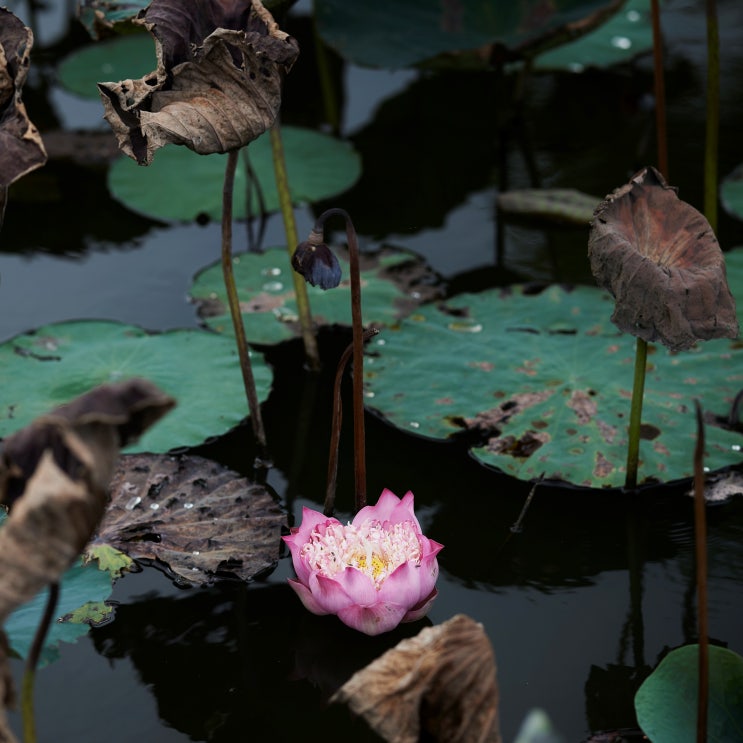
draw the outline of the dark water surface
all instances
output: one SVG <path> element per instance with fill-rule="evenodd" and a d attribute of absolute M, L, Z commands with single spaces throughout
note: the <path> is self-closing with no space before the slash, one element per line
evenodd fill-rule
<path fill-rule="evenodd" d="M 497 656 L 503 740 L 512 741 L 523 717 L 534 707 L 545 709 L 566 743 L 576 743 L 596 730 L 634 726 L 633 692 L 668 649 L 695 640 L 693 515 L 684 485 L 637 496 L 539 488 L 519 534 L 510 534 L 530 486 L 481 468 L 456 444 L 436 444 L 405 435 L 369 414 L 367 422 L 368 490 L 372 501 L 384 486 L 400 494 L 413 489 L 424 533 L 442 543 L 440 595 L 426 621 L 438 623 L 464 612 L 484 625 Z M 652 88 L 651 60 L 646 57 L 608 72 L 537 76 L 528 87 L 524 124 L 503 130 L 510 104 L 508 80 L 495 96 L 490 76 L 342 69 L 343 131 L 363 153 L 365 171 L 358 186 L 332 203 L 350 210 L 367 249 L 384 243 L 407 247 L 423 255 L 455 292 L 527 280 L 592 281 L 586 257 L 587 228 L 544 229 L 495 221 L 494 198 L 505 181 L 512 188 L 532 185 L 531 161 L 543 186 L 572 187 L 602 197 L 644 164 L 654 164 L 653 114 L 642 105 Z M 116 620 L 62 651 L 60 660 L 38 673 L 36 691 L 39 741 L 170 742 L 182 741 L 375 740 L 341 708 L 326 706 L 327 695 L 358 668 L 422 626 L 405 627 L 380 639 L 362 638 L 333 619 L 309 616 L 286 584 L 291 562 L 283 558 L 275 572 L 262 583 L 180 590 L 153 568 L 123 579 L 115 586 Z M 55 162 L 36 188 L 57 188 L 58 199 L 33 203 L 12 194 L 0 239 L 0 340 L 48 322 L 79 318 L 111 318 L 155 330 L 198 325 L 186 295 L 193 273 L 219 257 L 219 226 L 163 225 L 132 215 L 107 196 L 104 171 Z M 274 463 L 267 482 L 295 518 L 303 505 L 318 507 L 324 495 L 333 362 L 350 338 L 337 328 L 319 336 L 326 367 L 319 379 L 303 370 L 300 344 L 291 342 L 268 353 L 277 377 L 264 413 Z M 664 2 L 671 181 L 684 199 L 701 209 L 705 87 L 703 2 Z M 710 630 L 713 639 L 743 654 L 743 498 L 709 510 Z M 743 8 L 737 0 L 720 0 L 722 70 L 721 177 L 743 160 L 740 132 L 743 115 Z M 31 118 L 42 128 L 105 128 L 99 105 L 79 100 L 54 86 L 40 93 L 32 75 L 25 98 Z M 286 84 L 284 121 L 315 124 L 318 93 L 310 62 L 301 60 Z M 248 426 L 199 451 L 249 475 L 254 455 Z M 84 40 L 80 32 L 61 37 L 67 18 L 57 5 L 41 18 L 40 48 Z M 344 432 L 339 483 L 340 508 L 353 488 L 350 430 Z M 743 244 L 743 224 L 721 213 L 718 233 L 724 249 Z M 266 245 L 284 244 L 283 223 L 274 215 L 267 223 Z M 306 39 L 306 6 L 300 3 L 288 30 Z M 305 207 L 296 211 L 300 235 L 310 230 L 315 214 Z M 499 232 L 504 260 L 494 267 Z M 23 18 L 25 3 L 10 7 Z"/>

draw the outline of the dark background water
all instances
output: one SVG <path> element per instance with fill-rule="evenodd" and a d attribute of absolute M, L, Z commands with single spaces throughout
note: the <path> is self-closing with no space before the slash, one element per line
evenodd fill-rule
<path fill-rule="evenodd" d="M 484 625 L 497 657 L 503 739 L 512 740 L 528 709 L 544 708 L 566 742 L 583 740 L 591 730 L 634 726 L 632 693 L 666 650 L 695 639 L 692 505 L 681 486 L 636 497 L 539 488 L 519 535 L 510 534 L 530 486 L 478 466 L 455 444 L 435 444 L 401 433 L 369 414 L 367 421 L 367 462 L 370 498 L 387 486 L 400 495 L 412 489 L 425 533 L 444 544 L 438 598 L 427 620 L 436 624 L 464 612 Z M 512 188 L 530 186 L 536 172 L 542 185 L 572 187 L 600 197 L 625 181 L 639 166 L 655 163 L 652 112 L 644 105 L 652 88 L 652 61 L 646 56 L 609 71 L 535 76 L 527 88 L 523 124 L 508 126 L 512 103 L 508 78 L 497 90 L 488 74 L 373 71 L 336 64 L 343 134 L 354 142 L 364 159 L 364 175 L 355 189 L 332 202 L 351 211 L 366 249 L 392 243 L 418 251 L 441 276 L 451 293 L 515 281 L 540 280 L 591 282 L 584 228 L 541 228 L 497 220 L 493 200 L 505 182 Z M 206 740 L 375 739 L 342 708 L 326 705 L 327 695 L 353 671 L 421 625 L 375 639 L 362 638 L 330 618 L 311 617 L 286 585 L 291 563 L 283 558 L 274 574 L 259 584 L 180 590 L 153 568 L 125 577 L 116 587 L 117 619 L 63 650 L 61 660 L 38 673 L 36 694 L 39 740 L 121 742 Z M 157 330 L 198 324 L 186 295 L 192 275 L 219 255 L 218 225 L 161 225 L 131 214 L 108 197 L 104 169 L 56 161 L 13 187 L 0 242 L 0 341 L 47 322 L 78 318 L 111 318 Z M 326 368 L 319 378 L 304 371 L 300 345 L 292 342 L 269 352 L 277 378 L 264 412 L 273 463 L 267 481 L 292 515 L 323 501 L 333 361 L 349 338 L 345 330 L 329 329 L 319 335 Z M 702 1 L 663 2 L 667 76 L 670 178 L 684 199 L 701 209 L 705 110 L 705 33 Z M 41 13 L 35 67 L 24 96 L 31 118 L 43 131 L 56 128 L 106 130 L 99 106 L 65 93 L 54 81 L 54 66 L 61 53 L 88 41 L 83 31 L 68 23 L 64 2 Z M 743 653 L 743 500 L 709 510 L 710 630 L 713 639 Z M 722 76 L 721 177 L 743 160 L 740 134 L 743 117 L 743 8 L 737 0 L 720 0 Z M 286 85 L 283 121 L 319 126 L 321 106 L 311 51 L 307 3 L 298 4 L 286 23 L 304 50 Z M 243 473 L 250 473 L 254 454 L 248 427 L 199 450 Z M 353 487 L 349 431 L 345 431 L 339 480 L 340 508 Z M 718 233 L 723 249 L 743 244 L 743 224 L 721 213 Z M 284 244 L 283 223 L 276 215 L 268 219 L 265 245 Z M 296 211 L 300 235 L 310 230 L 315 211 L 305 207 Z M 26 3 L 9 4 L 23 19 Z M 499 238 L 503 262 L 494 265 Z"/>

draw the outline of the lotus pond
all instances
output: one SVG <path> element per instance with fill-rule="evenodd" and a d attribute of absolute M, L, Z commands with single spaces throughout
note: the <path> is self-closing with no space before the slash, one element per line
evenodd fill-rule
<path fill-rule="evenodd" d="M 123 498 L 101 537 L 139 561 L 126 572 L 76 568 L 61 582 L 60 617 L 93 600 L 102 615 L 54 625 L 35 681 L 38 740 L 187 741 L 381 740 L 363 721 L 329 698 L 350 676 L 404 638 L 463 613 L 482 624 L 496 656 L 501 738 L 513 742 L 530 710 L 545 710 L 558 741 L 578 743 L 604 730 L 638 736 L 634 693 L 671 649 L 697 641 L 693 476 L 695 399 L 705 411 L 708 471 L 724 473 L 719 501 L 707 507 L 710 642 L 743 654 L 743 482 L 737 478 L 743 444 L 740 420 L 723 425 L 743 384 L 740 341 L 718 338 L 677 353 L 650 345 L 637 490 L 623 489 L 634 339 L 612 325 L 613 300 L 595 284 L 587 254 L 589 219 L 603 197 L 656 159 L 650 0 L 632 0 L 585 37 L 535 54 L 527 76 L 516 58 L 503 65 L 492 60 L 536 39 L 514 16 L 494 31 L 446 4 L 469 49 L 502 39 L 485 65 L 482 55 L 452 55 L 446 39 L 407 19 L 377 18 L 378 30 L 346 16 L 338 0 L 316 0 L 273 10 L 278 21 L 299 42 L 300 54 L 283 85 L 281 127 L 298 233 L 303 240 L 325 208 L 342 207 L 352 216 L 360 241 L 363 318 L 382 331 L 368 341 L 364 360 L 367 492 L 371 504 L 386 487 L 401 496 L 412 490 L 423 533 L 440 543 L 438 595 L 426 618 L 371 638 L 330 617 L 309 614 L 286 582 L 295 575 L 288 550 L 249 527 L 237 534 L 258 557 L 248 562 L 240 543 L 229 546 L 220 572 L 182 534 L 210 528 L 187 515 L 215 502 L 179 485 L 167 505 L 178 514 L 172 551 L 132 531 L 151 516 L 141 498 Z M 303 507 L 321 510 L 326 490 L 335 367 L 352 338 L 346 233 L 325 231 L 340 260 L 344 279 L 336 290 L 309 289 L 322 368 L 313 371 L 297 328 L 297 309 L 267 134 L 250 144 L 235 177 L 234 266 L 267 440 L 266 452 L 257 446 L 249 420 L 220 267 L 223 157 L 167 145 L 144 168 L 121 154 L 103 112 L 96 82 L 137 79 L 157 65 L 151 36 L 96 26 L 101 40 L 91 38 L 92 10 L 133 4 L 82 2 L 87 29 L 67 3 L 10 2 L 9 9 L 34 30 L 35 40 L 22 99 L 47 148 L 49 161 L 11 185 L 0 237 L 0 437 L 100 382 L 143 375 L 179 403 L 127 453 L 196 456 L 201 477 L 230 497 L 254 487 L 266 498 L 253 508 L 281 534 L 300 521 Z M 702 0 L 667 0 L 662 7 L 670 180 L 684 201 L 702 210 L 706 79 L 705 9 Z M 719 239 L 739 317 L 743 316 L 743 153 L 742 146 L 743 8 L 738 0 L 717 0 L 720 28 Z M 343 523 L 353 517 L 354 473 L 350 374 L 344 381 L 336 514 Z M 12 649 L 26 654 L 42 601 L 14 614 L 7 626 Z M 556 2 L 554 16 L 563 23 L 580 3 Z M 551 14 L 523 16 L 548 33 Z M 18 689 L 24 662 L 10 661 Z M 21 718 L 11 712 L 11 727 L 20 736 Z"/>

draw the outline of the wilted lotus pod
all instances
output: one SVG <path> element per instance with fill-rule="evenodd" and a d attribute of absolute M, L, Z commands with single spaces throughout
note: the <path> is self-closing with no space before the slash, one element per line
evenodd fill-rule
<path fill-rule="evenodd" d="M 29 120 L 21 98 L 21 91 L 28 73 L 33 34 L 18 18 L 5 8 L 0 8 L 0 190 L 4 189 L 27 173 L 43 165 L 47 157 L 39 132 Z"/>
<path fill-rule="evenodd" d="M 169 143 L 185 145 L 199 154 L 223 153 L 243 146 L 255 139 L 272 125 L 279 111 L 283 74 L 291 68 L 299 52 L 297 42 L 281 30 L 259 0 L 154 0 L 147 9 L 141 12 L 134 21 L 145 26 L 154 35 L 158 62 L 157 69 L 141 79 L 98 83 L 106 118 L 112 127 L 122 151 L 141 164 L 150 164 L 157 149 Z"/>
<path fill-rule="evenodd" d="M 596 208 L 591 226 L 588 249 L 593 274 L 599 285 L 609 290 L 616 300 L 612 321 L 622 330 L 648 341 L 659 341 L 673 351 L 688 349 L 697 341 L 723 337 L 735 338 L 739 334 L 735 303 L 727 283 L 724 256 L 710 225 L 701 213 L 678 198 L 675 188 L 668 185 L 660 173 L 652 167 L 646 167 L 633 176 L 628 183 L 612 193 Z"/>
<path fill-rule="evenodd" d="M 450 743 L 500 743 L 498 708 L 498 691 L 494 653 L 481 624 L 460 613 L 441 625 L 423 629 L 416 637 L 406 639 L 351 677 L 331 698 L 331 702 L 345 702 L 355 714 L 363 716 L 373 730 L 389 743 L 418 743 L 422 738 Z"/>

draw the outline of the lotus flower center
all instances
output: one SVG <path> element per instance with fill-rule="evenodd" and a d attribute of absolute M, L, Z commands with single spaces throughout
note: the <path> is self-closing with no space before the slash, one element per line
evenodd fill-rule
<path fill-rule="evenodd" d="M 318 525 L 300 551 L 301 557 L 307 560 L 309 567 L 329 578 L 351 566 L 370 576 L 378 590 L 386 578 L 405 561 L 420 565 L 422 556 L 418 530 L 412 520 L 392 524 L 371 519 L 358 526 L 327 523 Z"/>

